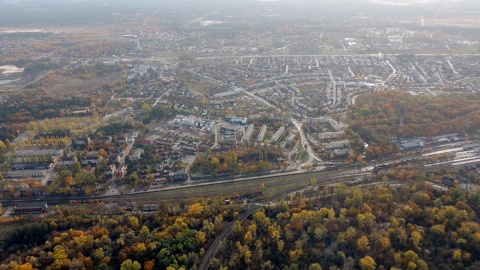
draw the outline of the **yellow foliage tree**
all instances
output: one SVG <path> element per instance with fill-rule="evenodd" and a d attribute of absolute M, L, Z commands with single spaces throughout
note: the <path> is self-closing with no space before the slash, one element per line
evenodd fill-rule
<path fill-rule="evenodd" d="M 360 266 L 362 270 L 374 270 L 376 268 L 376 264 L 375 260 L 371 257 L 370 256 L 366 256 L 360 260 Z"/>

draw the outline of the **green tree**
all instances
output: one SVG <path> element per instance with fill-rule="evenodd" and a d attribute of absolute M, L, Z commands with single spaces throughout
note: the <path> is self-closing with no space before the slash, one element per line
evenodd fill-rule
<path fill-rule="evenodd" d="M 468 179 L 470 184 L 475 184 L 476 182 L 476 173 L 474 171 L 470 171 L 468 174 Z"/>
<path fill-rule="evenodd" d="M 140 179 L 137 173 L 135 172 L 131 174 L 129 179 L 130 183 L 131 184 L 135 186 L 139 181 Z"/>
<path fill-rule="evenodd" d="M 311 184 L 312 189 L 315 190 L 317 183 L 317 179 L 315 178 L 311 178 L 310 182 Z"/>
<path fill-rule="evenodd" d="M 98 267 L 97 269 L 100 270 L 109 270 L 109 268 L 107 264 L 105 263 L 101 263 Z"/>
<path fill-rule="evenodd" d="M 362 252 L 368 252 L 370 249 L 369 241 L 367 237 L 366 236 L 362 236 L 362 237 L 358 239 L 357 244 L 358 250 Z"/>
<path fill-rule="evenodd" d="M 75 161 L 71 168 L 72 173 L 76 174 L 80 172 L 81 170 L 81 163 L 79 161 Z"/>
<path fill-rule="evenodd" d="M 139 270 L 141 269 L 141 265 L 140 263 L 136 261 L 132 261 L 131 259 L 128 259 L 122 263 L 120 269 L 123 270 Z"/>

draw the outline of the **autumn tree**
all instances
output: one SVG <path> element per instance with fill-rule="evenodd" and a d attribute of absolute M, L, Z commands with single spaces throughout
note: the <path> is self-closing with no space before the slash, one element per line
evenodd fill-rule
<path fill-rule="evenodd" d="M 132 261 L 131 259 L 128 259 L 123 262 L 122 263 L 120 269 L 123 270 L 140 270 L 142 268 L 140 263 L 136 261 Z"/>
<path fill-rule="evenodd" d="M 376 268 L 376 264 L 375 260 L 371 257 L 370 256 L 366 256 L 360 260 L 360 266 L 362 270 L 374 270 Z"/>

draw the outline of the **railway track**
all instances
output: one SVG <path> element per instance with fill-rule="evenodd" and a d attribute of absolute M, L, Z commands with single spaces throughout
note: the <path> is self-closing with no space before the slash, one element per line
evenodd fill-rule
<path fill-rule="evenodd" d="M 284 186 L 294 185 L 294 187 L 290 187 L 260 201 L 260 204 L 250 204 L 248 210 L 226 225 L 226 226 L 215 239 L 206 252 L 199 265 L 198 269 L 203 270 L 208 269 L 210 262 L 216 255 L 223 241 L 231 234 L 233 227 L 237 221 L 242 222 L 257 211 L 265 206 L 262 205 L 279 199 L 289 194 L 306 188 L 310 186 L 310 179 L 313 177 L 317 178 L 317 185 L 333 184 L 343 182 L 349 177 L 357 175 L 364 175 L 365 172 L 354 170 L 339 171 L 307 172 L 298 174 L 278 175 L 272 175 L 260 177 L 252 179 L 246 179 L 242 181 L 237 180 L 208 183 L 208 185 L 229 184 L 251 181 L 250 185 L 259 183 L 270 180 L 277 185 Z M 103 202 L 123 202 L 127 201 L 144 202 L 157 202 L 160 200 L 179 199 L 189 197 L 201 197 L 214 196 L 222 194 L 227 194 L 242 191 L 251 191 L 255 188 L 251 186 L 239 187 L 234 184 L 233 187 L 227 188 L 220 190 L 197 192 L 182 194 L 181 190 L 188 188 L 194 188 L 197 186 L 180 187 L 169 189 L 180 190 L 180 194 L 162 194 L 165 190 L 129 194 L 113 196 L 79 196 L 57 197 L 15 198 L 17 199 L 2 199 L 0 202 L 5 206 L 10 206 L 25 202 L 31 203 L 33 202 L 54 204 L 80 203 L 84 202 L 88 203 Z"/>
<path fill-rule="evenodd" d="M 310 180 L 313 176 L 319 181 L 324 181 L 348 176 L 360 172 L 353 170 L 347 171 L 330 171 L 306 172 L 293 174 L 260 176 L 246 179 L 236 179 L 232 180 L 202 183 L 198 185 L 184 186 L 178 186 L 156 191 L 154 190 L 146 192 L 132 193 L 121 195 L 107 196 L 103 195 L 85 196 L 57 196 L 27 197 L 0 199 L 0 203 L 4 206 L 13 206 L 22 203 L 32 203 L 65 204 L 69 203 L 73 201 L 80 202 L 118 202 L 133 201 L 140 202 L 145 201 L 178 199 L 192 197 L 201 197 L 221 195 L 226 195 L 237 192 L 247 192 L 254 189 L 253 184 L 258 183 L 258 190 L 260 183 L 269 181 L 278 185 L 290 184 L 296 182 L 298 187 L 300 182 Z M 190 192 L 185 191 L 202 186 L 230 185 L 234 185 L 231 187 L 226 186 L 220 190 Z M 162 194 L 173 190 L 179 192 L 175 194 Z M 246 186 L 241 186 L 241 183 L 246 183 Z"/>
<path fill-rule="evenodd" d="M 238 221 L 242 222 L 258 210 L 264 207 L 259 205 L 250 205 L 251 207 L 244 213 L 240 215 L 235 219 L 229 223 L 215 239 L 211 246 L 207 250 L 199 265 L 198 270 L 208 270 L 210 263 L 211 259 L 213 259 L 218 251 L 223 241 L 230 235 L 235 224 Z M 283 197 L 289 194 L 306 188 L 310 186 L 310 184 L 306 184 L 299 186 L 283 191 L 269 198 L 264 199 L 262 203 L 267 203 L 270 201 L 274 201 Z M 337 179 L 339 178 L 343 178 L 343 176 L 337 176 L 336 180 L 330 183 L 338 183 L 343 181 Z M 328 179 L 323 179 L 320 183 L 325 183 Z"/>

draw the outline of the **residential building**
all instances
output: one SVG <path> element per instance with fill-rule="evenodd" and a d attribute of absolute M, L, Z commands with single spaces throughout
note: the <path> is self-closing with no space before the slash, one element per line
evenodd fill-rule
<path fill-rule="evenodd" d="M 71 157 L 60 157 L 58 161 L 58 165 L 62 166 L 65 165 L 72 165 L 77 161 L 77 157 L 75 156 Z"/>
<path fill-rule="evenodd" d="M 266 132 L 267 128 L 267 126 L 266 125 L 262 125 L 261 129 L 260 130 L 258 135 L 257 140 L 258 143 L 262 143 L 265 137 Z"/>
<path fill-rule="evenodd" d="M 273 146 L 273 144 L 277 144 L 280 139 L 284 136 L 285 132 L 285 127 L 283 126 L 279 128 L 272 137 L 270 142 Z"/>

